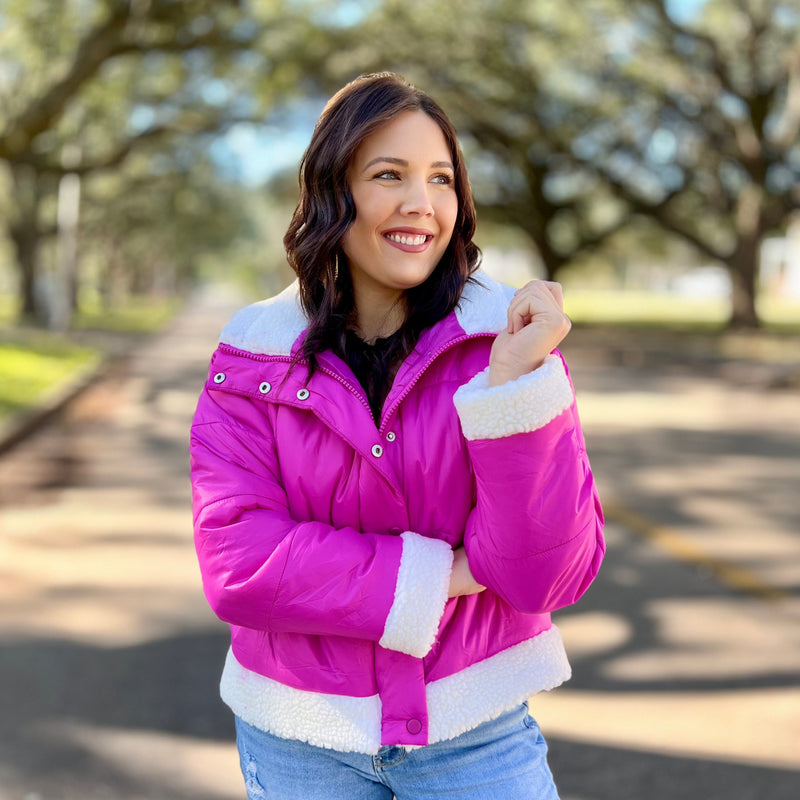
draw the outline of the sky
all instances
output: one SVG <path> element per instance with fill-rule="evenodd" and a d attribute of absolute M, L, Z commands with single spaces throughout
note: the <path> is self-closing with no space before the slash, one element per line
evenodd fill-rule
<path fill-rule="evenodd" d="M 234 126 L 223 136 L 216 139 L 211 148 L 211 156 L 223 173 L 246 186 L 259 186 L 282 171 L 291 168 L 296 170 L 302 155 L 309 142 L 314 124 L 324 105 L 324 100 L 306 100 L 298 104 L 289 113 L 281 115 L 281 120 L 268 125 L 242 124 Z"/>

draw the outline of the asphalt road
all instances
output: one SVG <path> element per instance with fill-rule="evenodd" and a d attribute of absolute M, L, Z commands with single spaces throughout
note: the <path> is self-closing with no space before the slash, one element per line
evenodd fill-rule
<path fill-rule="evenodd" d="M 763 364 L 738 358 L 705 360 L 685 347 L 575 330 L 564 348 L 573 370 L 592 463 L 609 510 L 609 554 L 600 576 L 581 603 L 556 615 L 570 649 L 574 679 L 556 692 L 535 698 L 532 707 L 550 742 L 551 762 L 564 800 L 796 800 L 800 792 L 800 393 L 797 388 L 777 388 Z M 0 458 L 0 800 L 232 800 L 244 797 L 228 710 L 217 700 L 217 684 L 227 644 L 225 628 L 210 615 L 202 596 L 192 547 L 186 448 L 189 420 L 217 334 L 240 298 L 216 290 L 199 297 L 165 334 L 149 341 L 121 368 L 97 383 L 61 416 Z"/>

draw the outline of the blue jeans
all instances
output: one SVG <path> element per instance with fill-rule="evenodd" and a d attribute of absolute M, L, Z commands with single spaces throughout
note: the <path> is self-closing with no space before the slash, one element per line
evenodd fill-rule
<path fill-rule="evenodd" d="M 255 728 L 236 718 L 237 742 L 249 800 L 393 800 L 436 800 L 559 800 L 547 759 L 547 746 L 534 719 L 528 715 L 527 703 L 523 705 L 453 739 L 414 749 L 397 746 L 382 746 L 376 755 L 345 753 L 271 735 Z"/>

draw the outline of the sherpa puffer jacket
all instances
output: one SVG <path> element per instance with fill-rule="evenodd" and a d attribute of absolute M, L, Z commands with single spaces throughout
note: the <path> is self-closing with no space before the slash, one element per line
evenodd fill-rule
<path fill-rule="evenodd" d="M 488 387 L 488 362 L 493 338 L 507 323 L 506 312 L 513 290 L 478 272 L 478 282 L 467 284 L 458 309 L 426 332 L 399 370 L 376 428 L 364 392 L 345 363 L 328 351 L 310 382 L 303 366 L 288 367 L 307 327 L 295 283 L 276 297 L 241 310 L 224 330 L 192 423 L 191 449 L 195 537 L 206 596 L 216 614 L 231 625 L 232 641 L 221 684 L 222 699 L 246 722 L 275 734 L 341 750 L 374 753 L 382 745 L 423 745 L 455 736 L 569 677 L 570 671 L 558 631 L 551 623 L 550 612 L 575 602 L 592 582 L 603 556 L 602 517 L 565 364 L 556 351 L 537 370 L 503 386 Z M 452 549 L 464 543 L 474 577 L 488 589 L 476 595 L 447 599 Z"/>

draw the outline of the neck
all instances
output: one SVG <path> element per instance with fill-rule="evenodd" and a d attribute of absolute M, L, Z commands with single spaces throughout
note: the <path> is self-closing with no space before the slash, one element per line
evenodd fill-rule
<path fill-rule="evenodd" d="M 364 298 L 356 301 L 355 327 L 358 334 L 365 342 L 372 343 L 379 338 L 385 338 L 396 332 L 404 324 L 406 312 L 404 293 L 400 292 L 392 299 L 387 299 L 382 302 L 376 302 L 375 298 L 370 299 Z"/>

